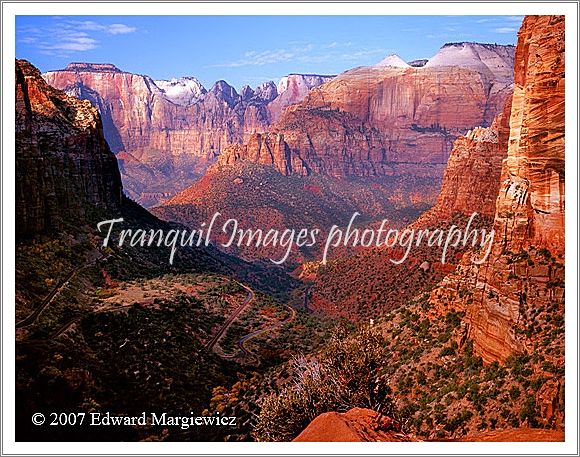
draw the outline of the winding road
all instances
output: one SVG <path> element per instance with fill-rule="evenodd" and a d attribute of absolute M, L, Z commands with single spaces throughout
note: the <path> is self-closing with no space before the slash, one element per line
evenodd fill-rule
<path fill-rule="evenodd" d="M 255 357 L 257 356 L 245 346 L 245 343 L 258 336 L 282 326 L 294 320 L 296 316 L 296 310 L 289 305 L 285 305 L 290 312 L 290 316 L 267 327 L 259 329 L 243 336 L 235 342 L 240 352 L 232 354 L 220 354 L 223 358 L 232 359 L 239 356 L 246 357 Z M 254 299 L 255 295 L 252 289 L 245 285 L 238 282 L 239 285 L 245 289 L 248 293 L 242 304 L 230 315 L 211 340 L 204 346 L 208 351 L 212 350 L 236 319 L 244 312 Z"/>
<path fill-rule="evenodd" d="M 99 256 L 87 263 L 74 269 L 50 292 L 41 303 L 33 312 L 23 319 L 15 324 L 16 329 L 25 328 L 35 323 L 41 313 L 68 284 L 69 282 L 77 273 L 85 268 L 92 266 L 99 262 L 106 260 L 111 255 L 103 255 L 102 251 L 99 250 Z"/>
<path fill-rule="evenodd" d="M 232 359 L 238 357 L 258 357 L 245 346 L 247 342 L 265 333 L 280 327 L 294 320 L 296 316 L 296 310 L 289 305 L 285 305 L 290 313 L 288 317 L 269 326 L 254 331 L 245 335 L 237 340 L 236 344 L 239 350 L 236 354 L 221 354 L 225 359 Z M 45 298 L 41 304 L 29 315 L 16 324 L 16 328 L 23 328 L 34 324 L 42 312 L 53 300 L 68 284 L 71 279 L 82 269 L 97 262 L 105 259 L 102 257 L 88 264 L 75 269 L 68 274 Z M 247 308 L 252 303 L 255 298 L 254 292 L 250 287 L 238 282 L 239 285 L 247 291 L 247 295 L 243 301 L 226 320 L 213 337 L 205 344 L 205 349 L 209 351 L 213 350 L 215 346 L 223 337 L 233 323 Z M 78 322 L 82 319 L 83 315 L 79 315 L 74 317 L 54 331 L 49 337 L 50 341 L 55 339 L 64 333 L 74 324 Z M 118 312 L 129 308 L 133 305 L 127 305 L 123 306 L 109 306 L 91 312 L 95 314 L 107 312 Z M 28 341 L 28 343 L 34 343 L 38 341 Z"/>
<path fill-rule="evenodd" d="M 237 345 L 240 351 L 239 354 L 244 357 L 252 356 L 255 357 L 256 355 L 248 349 L 246 348 L 245 343 L 250 340 L 269 331 L 273 330 L 286 324 L 294 320 L 296 316 L 296 310 L 288 305 L 286 305 L 287 309 L 290 311 L 290 315 L 286 319 L 279 321 L 272 325 L 255 331 L 248 334 L 244 336 L 237 341 Z M 227 358 L 233 358 L 238 356 L 238 354 L 233 354 L 235 355 L 227 356 Z"/>
<path fill-rule="evenodd" d="M 247 290 L 248 294 L 240 306 L 229 316 L 213 338 L 205 345 L 206 350 L 212 350 L 217 342 L 220 340 L 228 329 L 237 318 L 247 307 L 253 300 L 255 296 L 253 290 L 243 284 L 237 283 L 242 287 Z"/>

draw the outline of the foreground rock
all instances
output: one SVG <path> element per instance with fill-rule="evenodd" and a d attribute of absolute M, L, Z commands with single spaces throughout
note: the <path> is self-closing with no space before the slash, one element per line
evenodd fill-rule
<path fill-rule="evenodd" d="M 362 408 L 354 408 L 345 413 L 330 412 L 322 414 L 314 419 L 293 441 L 298 442 L 398 442 L 419 441 L 401 432 L 400 426 L 397 422 L 374 411 Z M 565 438 L 564 431 L 559 430 L 534 429 L 526 427 L 517 428 L 470 434 L 457 441 L 470 442 L 563 442 Z"/>
<path fill-rule="evenodd" d="M 395 421 L 387 417 L 381 416 L 374 411 L 363 408 L 354 408 L 345 413 L 330 412 L 322 414 L 314 419 L 303 432 L 294 439 L 295 442 L 352 442 L 371 441 L 376 442 L 411 441 L 411 439 L 401 432 L 400 425 Z"/>

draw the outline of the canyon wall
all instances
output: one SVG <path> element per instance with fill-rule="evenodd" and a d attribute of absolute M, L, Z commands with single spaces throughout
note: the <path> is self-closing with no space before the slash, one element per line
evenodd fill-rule
<path fill-rule="evenodd" d="M 477 127 L 455 141 L 446 167 L 440 192 L 435 205 L 422 215 L 413 225 L 420 227 L 426 225 L 437 224 L 437 221 L 449 220 L 455 212 L 468 216 L 475 212 L 487 218 L 493 218 L 495 213 L 496 200 L 500 187 L 500 180 L 503 160 L 506 158 L 510 131 L 509 125 L 511 109 L 511 95 L 506 101 L 502 112 L 497 115 L 490 127 Z"/>
<path fill-rule="evenodd" d="M 554 322 L 563 322 L 564 304 L 564 104 L 564 18 L 560 16 L 527 16 L 524 21 L 518 36 L 515 60 L 515 85 L 511 112 L 508 154 L 503 163 L 494 221 L 495 236 L 491 252 L 486 262 L 480 266 L 472 264 L 470 255 L 465 256 L 456 274 L 449 276 L 431 296 L 432 305 L 459 308 L 465 311 L 465 336 L 473 340 L 475 350 L 487 362 L 497 361 L 504 362 L 511 354 L 524 352 L 531 353 L 539 342 L 538 334 Z M 541 343 L 549 349 L 550 363 L 556 366 L 563 365 L 563 339 L 554 334 L 545 337 Z"/>
<path fill-rule="evenodd" d="M 311 90 L 302 102 L 285 110 L 280 119 L 265 134 L 254 134 L 245 145 L 227 148 L 220 159 L 220 164 L 231 165 L 240 160 L 256 161 L 273 165 L 283 174 L 327 174 L 333 176 L 398 176 L 402 175 L 427 176 L 440 180 L 455 139 L 477 126 L 488 126 L 502 109 L 512 89 L 513 47 L 470 44 L 467 48 L 472 52 L 466 57 L 463 48 L 446 46 L 432 60 L 433 64 L 420 67 L 398 65 L 392 56 L 373 67 L 363 67 L 350 70 Z"/>
<path fill-rule="evenodd" d="M 284 110 L 287 106 L 301 102 L 306 96 L 310 90 L 321 85 L 334 78 L 336 75 L 313 75 L 291 74 L 280 80 L 277 86 L 277 92 L 279 95 L 267 106 L 270 113 L 272 122 L 278 121 Z"/>
<path fill-rule="evenodd" d="M 274 82 L 266 82 L 255 89 L 244 87 L 240 94 L 224 81 L 219 81 L 208 91 L 194 77 L 155 81 L 147 76 L 125 72 L 110 64 L 72 63 L 62 70 L 46 72 L 43 76 L 49 84 L 78 98 L 88 100 L 98 108 L 102 116 L 105 136 L 111 148 L 118 156 L 126 192 L 136 201 L 149 206 L 185 188 L 203 173 L 227 145 L 244 142 L 252 133 L 265 131 L 270 124 L 273 115 L 278 116 L 285 106 L 302 100 L 309 89 L 329 78 L 298 75 L 288 76 L 280 94 Z"/>
<path fill-rule="evenodd" d="M 104 139 L 99 112 L 87 101 L 81 101 L 49 86 L 35 67 L 25 60 L 16 60 L 16 217 L 17 239 L 25 239 L 41 234 L 51 234 L 62 228 L 64 224 L 83 225 L 95 210 L 117 210 L 121 205 L 122 187 L 116 159 Z"/>

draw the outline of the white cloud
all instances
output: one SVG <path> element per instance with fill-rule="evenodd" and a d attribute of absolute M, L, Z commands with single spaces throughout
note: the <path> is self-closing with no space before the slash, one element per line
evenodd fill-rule
<path fill-rule="evenodd" d="M 135 32 L 137 30 L 136 27 L 131 27 L 124 24 L 112 24 L 108 26 L 107 32 L 113 35 L 122 34 L 126 34 Z"/>
<path fill-rule="evenodd" d="M 20 27 L 17 31 L 17 42 L 36 46 L 42 54 L 55 55 L 65 57 L 74 53 L 89 51 L 99 47 L 101 35 L 122 35 L 136 32 L 137 28 L 122 23 L 106 24 L 93 21 L 84 21 L 68 20 L 62 17 L 53 17 L 53 23 L 43 27 Z"/>
<path fill-rule="evenodd" d="M 298 47 L 284 48 L 260 51 L 248 51 L 243 54 L 242 58 L 228 62 L 209 65 L 206 67 L 224 67 L 261 66 L 283 62 L 293 61 L 303 63 L 318 63 L 331 62 L 338 59 L 356 61 L 364 63 L 362 59 L 371 56 L 381 54 L 385 54 L 388 50 L 383 48 L 361 49 L 355 52 L 345 49 L 352 46 L 351 42 L 345 43 L 331 42 L 333 43 L 316 46 L 310 43 Z"/>
<path fill-rule="evenodd" d="M 517 28 L 511 27 L 498 27 L 493 30 L 494 32 L 499 33 L 506 34 L 511 33 L 515 33 L 519 30 Z"/>
<path fill-rule="evenodd" d="M 132 33 L 136 31 L 136 27 L 132 27 L 125 24 L 120 23 L 110 24 L 101 24 L 94 21 L 67 21 L 68 25 L 79 30 L 94 31 L 98 31 L 107 33 L 112 35 Z"/>

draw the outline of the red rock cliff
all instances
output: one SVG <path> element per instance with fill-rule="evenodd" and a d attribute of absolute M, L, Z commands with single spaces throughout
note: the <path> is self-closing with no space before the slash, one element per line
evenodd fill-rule
<path fill-rule="evenodd" d="M 493 218 L 495 214 L 496 200 L 500 187 L 500 179 L 503 161 L 507 155 L 509 135 L 509 124 L 511 109 L 511 97 L 508 97 L 503 110 L 494 120 L 490 127 L 476 127 L 465 135 L 458 138 L 455 142 L 446 167 L 440 193 L 436 203 L 432 208 L 421 216 L 415 225 L 422 226 L 428 221 L 436 222 L 449 219 L 456 212 L 469 216 L 474 212 L 489 218 Z"/>
<path fill-rule="evenodd" d="M 159 201 L 158 195 L 172 195 L 188 186 L 227 146 L 248 140 L 251 134 L 265 131 L 270 124 L 272 113 L 278 115 L 288 105 L 302 100 L 310 88 L 325 81 L 327 77 L 312 77 L 303 81 L 302 75 L 290 75 L 284 91 L 280 95 L 272 82 L 266 83 L 253 90 L 246 86 L 240 94 L 224 81 L 219 81 L 207 92 L 195 78 L 184 78 L 168 81 L 155 81 L 147 76 L 125 72 L 110 64 L 73 63 L 62 70 L 48 72 L 43 75 L 48 83 L 78 98 L 89 100 L 98 108 L 102 116 L 106 138 L 113 152 L 119 154 L 121 171 L 126 189 L 132 198 L 149 206 Z M 272 111 L 267 106 L 275 100 Z"/>
<path fill-rule="evenodd" d="M 494 222 L 495 237 L 491 252 L 486 262 L 480 266 L 473 265 L 468 255 L 464 258 L 457 275 L 449 276 L 432 295 L 431 300 L 435 305 L 461 306 L 466 312 L 465 336 L 474 340 L 474 348 L 487 362 L 502 361 L 515 352 L 531 352 L 543 330 L 556 323 L 555 333 L 546 336 L 542 341 L 553 364 L 559 367 L 563 362 L 563 338 L 555 336 L 563 332 L 564 258 L 564 18 L 560 16 L 527 16 L 519 32 L 515 60 L 515 86 L 511 113 L 508 155 L 503 164 Z"/>
<path fill-rule="evenodd" d="M 475 55 L 466 60 L 461 50 L 446 52 L 445 59 L 435 59 L 434 65 L 417 68 L 378 65 L 350 70 L 310 91 L 304 101 L 286 110 L 279 121 L 268 130 L 273 137 L 252 138 L 245 147 L 225 151 L 221 164 L 231 164 L 238 160 L 256 160 L 274 165 L 281 173 L 322 173 L 338 176 L 401 175 L 430 176 L 440 180 L 455 139 L 474 127 L 490 125 L 495 115 L 501 111 L 511 89 L 513 47 L 499 47 L 502 51 L 503 66 L 493 74 L 483 62 L 493 61 L 488 55 L 497 56 L 497 51 L 493 49 L 483 56 Z M 264 142 L 278 144 L 275 150 L 269 149 L 266 156 L 261 148 Z M 476 48 L 484 45 L 471 45 Z"/>
<path fill-rule="evenodd" d="M 89 214 L 96 209 L 115 210 L 120 207 L 122 195 L 121 181 L 115 157 L 110 150 L 104 138 L 99 113 L 88 101 L 81 101 L 51 87 L 43 80 L 39 71 L 26 60 L 16 60 L 16 222 L 18 237 L 23 238 L 59 230 L 63 224 L 82 225 L 88 222 Z"/>

